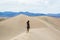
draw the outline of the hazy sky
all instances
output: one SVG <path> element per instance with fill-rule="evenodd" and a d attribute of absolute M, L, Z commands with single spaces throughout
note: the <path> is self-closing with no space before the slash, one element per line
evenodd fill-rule
<path fill-rule="evenodd" d="M 25 11 L 34 12 L 41 13 L 39 12 L 46 13 L 60 13 L 60 0 L 0 0 L 0 11 Z"/>

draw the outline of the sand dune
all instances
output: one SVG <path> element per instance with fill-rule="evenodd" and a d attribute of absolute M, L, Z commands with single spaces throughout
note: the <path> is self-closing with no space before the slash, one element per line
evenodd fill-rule
<path fill-rule="evenodd" d="M 60 31 L 60 19 L 58 18 L 53 17 L 41 16 L 42 17 L 39 16 L 35 18 L 41 19 L 55 26 L 55 28 L 59 29 Z"/>
<path fill-rule="evenodd" d="M 25 32 L 26 31 L 26 23 L 28 20 L 30 20 L 31 29 L 33 29 L 36 28 L 37 30 L 38 28 L 49 28 L 50 29 L 50 31 L 53 31 L 54 33 L 59 34 L 57 35 L 58 38 L 60 37 L 60 30 L 57 30 L 58 28 L 56 29 L 54 28 L 55 26 L 54 24 L 51 24 L 45 20 L 45 18 L 43 17 L 43 20 L 42 17 L 40 18 L 40 17 L 29 17 L 29 16 L 23 15 L 22 14 L 15 17 L 6 20 L 1 22 L 0 22 L 0 34 L 1 36 L 0 36 L 0 40 L 8 40 L 20 34 L 23 33 L 24 36 L 24 33 L 23 32 Z M 52 22 L 55 23 L 55 21 L 52 20 L 55 20 L 58 21 L 59 23 L 60 21 L 58 21 L 58 19 L 55 19 L 55 18 L 50 18 L 48 20 Z M 37 35 L 41 35 L 42 33 Z M 51 35 L 48 33 L 49 34 L 48 36 Z M 36 32 L 34 31 L 33 33 Z M 46 18 L 48 18 L 47 16 Z M 60 26 L 59 24 L 58 26 Z M 50 28 L 52 28 L 52 30 Z M 49 27 L 52 26 L 52 27 Z M 38 32 L 39 33 L 40 31 Z M 54 27 L 53 26 L 54 25 Z M 59 31 L 57 32 L 57 31 Z M 48 35 L 46 34 L 46 35 Z M 60 27 L 59 27 L 60 28 Z M 33 30 L 32 30 L 33 31 Z M 56 31 L 57 30 L 57 31 Z M 59 35 L 59 36 L 58 35 Z M 54 38 L 53 38 L 54 39 Z M 32 40 L 32 39 L 31 40 Z M 52 39 L 51 40 L 52 40 Z"/>
<path fill-rule="evenodd" d="M 60 37 L 58 36 L 57 35 L 55 32 L 47 28 L 39 28 L 41 29 L 37 28 L 38 29 L 34 28 L 36 29 L 31 29 L 29 33 L 27 33 L 25 32 L 9 40 L 60 40 Z"/>

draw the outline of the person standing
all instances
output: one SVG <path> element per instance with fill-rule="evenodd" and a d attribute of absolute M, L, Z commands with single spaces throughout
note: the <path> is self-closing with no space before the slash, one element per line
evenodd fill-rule
<path fill-rule="evenodd" d="M 30 26 L 30 22 L 29 24 L 30 21 L 28 19 L 27 24 L 27 32 L 29 32 Z"/>

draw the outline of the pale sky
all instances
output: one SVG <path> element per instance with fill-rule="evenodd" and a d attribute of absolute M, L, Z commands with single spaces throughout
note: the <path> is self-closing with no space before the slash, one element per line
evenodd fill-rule
<path fill-rule="evenodd" d="M 60 0 L 0 0 L 0 11 L 11 11 L 20 12 L 18 11 L 22 12 L 20 11 L 25 11 L 37 13 L 60 13 Z"/>

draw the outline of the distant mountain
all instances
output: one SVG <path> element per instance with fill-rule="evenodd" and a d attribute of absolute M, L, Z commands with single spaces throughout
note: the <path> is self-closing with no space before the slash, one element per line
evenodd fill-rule
<path fill-rule="evenodd" d="M 56 14 L 48 14 L 40 13 L 36 13 L 24 12 L 0 12 L 0 17 L 12 17 L 22 14 L 30 16 L 49 16 L 56 17 L 60 17 L 60 13 Z"/>
<path fill-rule="evenodd" d="M 60 13 L 56 14 L 46 14 L 46 16 L 48 16 L 60 18 Z"/>
<path fill-rule="evenodd" d="M 12 17 L 18 15 L 18 13 L 16 12 L 0 12 L 0 17 Z"/>
<path fill-rule="evenodd" d="M 16 16 L 20 14 L 24 14 L 30 16 L 39 16 L 46 15 L 41 13 L 36 13 L 24 12 L 0 12 L 0 17 L 11 17 Z"/>

